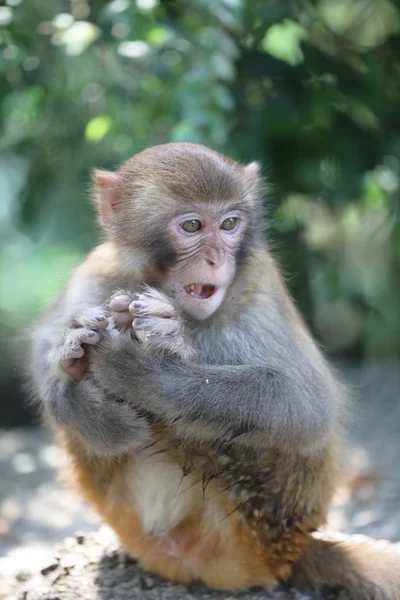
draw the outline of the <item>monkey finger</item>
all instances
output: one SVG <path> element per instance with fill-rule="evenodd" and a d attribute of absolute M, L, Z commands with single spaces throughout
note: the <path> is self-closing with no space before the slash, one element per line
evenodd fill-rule
<path fill-rule="evenodd" d="M 135 318 L 132 324 L 133 329 L 138 330 L 145 331 L 149 331 L 152 329 L 150 320 L 145 318 Z"/>
<path fill-rule="evenodd" d="M 93 345 L 97 343 L 100 339 L 100 334 L 92 329 L 84 328 L 74 328 L 67 331 L 64 339 L 64 343 L 66 348 L 74 346 L 79 346 L 84 343 Z"/>
<path fill-rule="evenodd" d="M 144 311 L 146 304 L 142 302 L 140 302 L 136 300 L 130 304 L 128 308 L 132 316 L 138 317 L 142 314 L 144 314 Z"/>
<path fill-rule="evenodd" d="M 155 336 L 162 336 L 169 335 L 173 334 L 179 330 L 179 321 L 175 319 L 161 319 L 157 317 L 148 317 L 150 318 L 143 317 L 139 317 L 134 320 L 133 325 L 134 330 L 140 331 L 139 330 L 147 332 Z"/>
<path fill-rule="evenodd" d="M 129 311 L 135 316 L 146 316 L 150 315 L 155 316 L 162 318 L 175 318 L 175 313 L 173 307 L 167 303 L 164 303 L 156 300 L 156 301 L 149 302 L 145 300 L 134 300 L 129 306 Z"/>
<path fill-rule="evenodd" d="M 82 344 L 83 343 L 91 345 L 97 344 L 100 340 L 100 334 L 97 332 L 90 329 L 84 329 L 80 330 L 77 330 L 81 332 L 79 337 Z"/>
<path fill-rule="evenodd" d="M 128 295 L 124 294 L 118 294 L 120 295 L 113 296 L 110 301 L 109 307 L 112 312 L 124 312 L 128 310 L 131 299 Z"/>
<path fill-rule="evenodd" d="M 84 355 L 84 351 L 82 347 L 78 344 L 72 344 L 74 345 L 67 346 L 64 350 L 61 362 L 61 364 L 72 359 L 75 359 L 80 358 Z"/>
<path fill-rule="evenodd" d="M 156 288 L 146 287 L 143 292 L 137 295 L 134 299 L 134 301 L 143 301 L 151 305 L 157 305 L 165 307 L 167 306 L 173 308 L 170 300 L 167 295 L 162 292 Z"/>
<path fill-rule="evenodd" d="M 85 374 L 86 370 L 86 365 L 85 361 L 74 359 L 66 359 L 61 361 L 60 365 L 62 369 L 70 375 L 73 379 L 78 380 L 82 379 Z"/>
<path fill-rule="evenodd" d="M 68 358 L 64 358 L 60 363 L 61 367 L 65 370 L 68 371 L 68 370 L 76 361 L 76 359 Z"/>
<path fill-rule="evenodd" d="M 133 317 L 132 316 L 128 311 L 123 311 L 125 312 L 115 312 L 112 317 L 113 325 L 119 329 L 127 328 L 131 326 Z"/>
<path fill-rule="evenodd" d="M 144 328 L 148 323 L 148 319 L 142 318 L 136 317 L 133 322 L 133 326 L 139 328 Z"/>
<path fill-rule="evenodd" d="M 184 338 L 182 334 L 181 323 L 178 318 L 172 318 L 168 319 L 153 315 L 146 317 L 142 316 L 135 319 L 133 323 L 133 329 L 139 341 L 157 350 L 165 350 L 181 356 L 187 358 L 191 355 L 191 351 L 187 346 Z"/>
<path fill-rule="evenodd" d="M 85 311 L 75 316 L 72 323 L 72 327 L 76 329 L 82 328 L 86 328 L 95 330 L 104 329 L 108 326 L 108 319 L 106 313 L 100 308 L 94 308 L 89 311 Z"/>

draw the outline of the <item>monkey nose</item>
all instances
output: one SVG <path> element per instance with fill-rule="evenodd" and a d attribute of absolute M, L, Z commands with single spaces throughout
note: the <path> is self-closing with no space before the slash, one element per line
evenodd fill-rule
<path fill-rule="evenodd" d="M 217 267 L 221 266 L 224 262 L 224 253 L 222 252 L 212 251 L 214 252 L 209 252 L 207 256 L 206 257 L 206 261 L 208 265 L 213 267 Z"/>

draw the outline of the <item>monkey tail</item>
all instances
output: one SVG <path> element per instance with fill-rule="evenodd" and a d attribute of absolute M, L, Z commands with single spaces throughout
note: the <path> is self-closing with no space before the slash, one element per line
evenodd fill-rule
<path fill-rule="evenodd" d="M 311 543 L 305 553 L 293 569 L 290 582 L 299 585 L 306 584 L 319 587 L 326 587 L 344 590 L 350 600 L 400 600 L 400 544 L 394 544 L 384 541 L 374 540 L 365 536 L 357 535 L 347 536 L 340 534 L 335 534 L 319 532 L 313 535 Z"/>

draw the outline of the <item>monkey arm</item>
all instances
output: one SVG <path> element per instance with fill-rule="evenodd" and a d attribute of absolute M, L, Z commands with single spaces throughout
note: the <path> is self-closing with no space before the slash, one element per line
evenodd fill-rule
<path fill-rule="evenodd" d="M 58 355 L 57 340 L 62 337 L 62 327 L 66 325 L 67 319 L 57 315 L 57 311 L 53 311 L 35 330 L 31 361 L 30 385 L 33 396 L 39 403 L 44 418 L 53 424 L 80 437 L 89 451 L 99 455 L 116 455 L 144 444 L 148 440 L 149 429 L 145 419 L 140 416 L 137 411 L 124 404 L 115 401 L 114 397 L 86 378 L 76 382 L 58 367 Z"/>
<path fill-rule="evenodd" d="M 89 259 L 79 267 L 66 291 L 48 311 L 40 323 L 32 328 L 29 363 L 30 368 L 27 376 L 33 399 L 38 405 L 43 416 L 51 425 L 78 436 L 84 443 L 88 451 L 97 454 L 110 456 L 133 449 L 147 441 L 149 433 L 149 428 L 145 420 L 133 409 L 112 399 L 115 397 L 85 377 L 87 349 L 100 340 L 101 332 L 108 323 L 106 303 L 116 285 L 110 277 L 101 279 L 93 266 L 93 260 Z M 83 356 L 78 353 L 76 379 L 69 370 L 64 370 L 63 365 L 69 361 L 69 353 L 77 348 L 83 350 Z M 98 259 L 107 248 L 98 248 L 93 254 L 93 258 L 102 264 L 107 261 Z"/>
<path fill-rule="evenodd" d="M 209 365 L 163 360 L 155 362 L 142 348 L 129 337 L 122 335 L 116 339 L 105 339 L 91 351 L 91 372 L 100 387 L 113 392 L 133 405 L 148 411 L 156 418 L 183 432 L 189 423 L 196 423 L 214 435 L 261 434 L 273 445 L 284 443 L 290 447 L 300 447 L 305 452 L 314 451 L 327 444 L 336 425 L 339 392 L 332 377 L 328 379 L 325 373 L 320 373 L 310 365 L 295 368 L 275 360 L 266 361 L 265 365 L 252 365 L 231 366 Z"/>

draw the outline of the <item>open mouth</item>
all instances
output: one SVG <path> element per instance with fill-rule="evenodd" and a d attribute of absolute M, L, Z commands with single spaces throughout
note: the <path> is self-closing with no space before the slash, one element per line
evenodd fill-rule
<path fill-rule="evenodd" d="M 200 299 L 207 299 L 211 297 L 215 292 L 217 288 L 215 285 L 207 284 L 197 284 L 193 283 L 185 286 L 186 291 L 193 297 Z"/>

